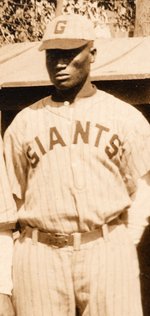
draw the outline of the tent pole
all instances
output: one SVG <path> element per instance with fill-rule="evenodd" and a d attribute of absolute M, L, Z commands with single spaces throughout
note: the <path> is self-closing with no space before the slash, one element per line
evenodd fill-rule
<path fill-rule="evenodd" d="M 63 0 L 57 0 L 57 5 L 55 15 L 58 16 L 62 14 Z"/>

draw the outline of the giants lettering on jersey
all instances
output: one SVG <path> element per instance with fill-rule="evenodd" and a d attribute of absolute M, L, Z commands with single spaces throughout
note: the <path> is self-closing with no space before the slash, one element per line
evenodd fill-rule
<path fill-rule="evenodd" d="M 89 144 L 89 138 L 91 130 L 91 122 L 87 121 L 84 129 L 80 121 L 76 121 L 75 124 L 75 129 L 74 134 L 72 140 L 72 144 L 78 144 L 79 138 L 82 139 L 83 143 L 85 144 Z M 59 130 L 54 126 L 50 127 L 49 134 L 49 149 L 50 151 L 54 149 L 57 145 L 64 147 L 68 145 L 67 144 L 63 138 Z M 109 141 L 109 143 L 105 148 L 105 152 L 110 159 L 112 159 L 118 152 L 121 142 L 117 134 L 114 134 Z M 104 133 L 109 133 L 110 129 L 102 125 L 96 123 L 95 127 L 97 131 L 95 139 L 93 143 L 93 146 L 97 147 L 101 144 L 100 143 L 101 138 Z M 32 168 L 35 168 L 40 160 L 40 157 L 37 152 L 35 152 L 32 148 L 30 144 L 27 148 L 27 156 L 30 161 Z M 47 153 L 41 141 L 37 135 L 34 140 L 39 149 L 41 154 L 44 155 Z"/>

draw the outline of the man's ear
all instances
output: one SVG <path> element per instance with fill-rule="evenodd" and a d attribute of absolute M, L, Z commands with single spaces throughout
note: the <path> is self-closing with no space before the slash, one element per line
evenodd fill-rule
<path fill-rule="evenodd" d="M 97 49 L 93 47 L 90 48 L 91 59 L 91 63 L 95 62 L 96 55 L 97 53 Z"/>

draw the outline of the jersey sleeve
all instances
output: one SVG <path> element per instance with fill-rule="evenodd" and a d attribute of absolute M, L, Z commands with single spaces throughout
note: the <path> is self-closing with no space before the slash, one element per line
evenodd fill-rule
<path fill-rule="evenodd" d="M 123 146 L 124 153 L 122 156 L 122 163 L 121 165 L 123 175 L 124 173 L 124 178 L 130 193 L 134 193 L 136 190 L 136 186 L 137 180 L 147 174 L 150 170 L 150 125 L 143 115 L 137 110 L 132 117 L 128 121 L 126 125 L 126 133 Z"/>
<path fill-rule="evenodd" d="M 3 144 L 1 136 L 0 137 L 0 230 L 5 230 L 14 228 L 17 218 L 16 206 L 14 201 L 13 198 L 10 187 L 7 174 L 6 169 L 3 152 Z"/>
<path fill-rule="evenodd" d="M 21 130 L 19 124 L 18 119 L 14 119 L 13 123 L 9 126 L 5 133 L 4 138 L 4 146 L 6 165 L 9 179 L 12 193 L 19 199 L 23 200 L 24 198 L 26 188 L 27 174 L 27 159 L 23 149 L 22 141 L 23 139 L 23 126 Z M 24 132 L 25 134 L 25 129 Z"/>

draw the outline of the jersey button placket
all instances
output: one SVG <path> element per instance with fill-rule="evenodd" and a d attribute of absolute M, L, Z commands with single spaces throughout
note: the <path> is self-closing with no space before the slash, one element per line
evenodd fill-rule
<path fill-rule="evenodd" d="M 84 190 L 85 184 L 85 182 L 83 176 L 83 156 L 82 158 L 83 152 L 83 147 L 81 147 L 78 143 L 76 144 L 73 143 L 74 138 L 74 134 L 76 130 L 75 111 L 76 109 L 73 103 L 69 108 L 69 120 L 71 127 L 71 133 L 70 152 L 70 161 L 74 187 L 78 190 Z"/>

